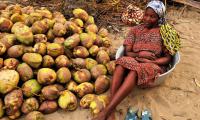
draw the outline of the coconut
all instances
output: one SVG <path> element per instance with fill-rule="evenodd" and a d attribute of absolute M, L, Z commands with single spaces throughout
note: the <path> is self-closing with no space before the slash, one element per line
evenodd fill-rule
<path fill-rule="evenodd" d="M 0 70 L 3 66 L 3 58 L 0 58 Z"/>
<path fill-rule="evenodd" d="M 11 48 L 9 47 L 13 46 L 16 41 L 16 36 L 14 34 L 10 34 L 6 33 L 7 34 L 3 34 L 2 37 L 1 39 L 0 37 L 0 42 L 4 44 L 6 47 L 6 49 Z"/>
<path fill-rule="evenodd" d="M 99 29 L 98 34 L 99 35 L 103 37 L 107 37 L 108 35 L 109 34 L 107 29 L 102 27 L 102 28 Z"/>
<path fill-rule="evenodd" d="M 42 67 L 47 68 L 47 67 L 51 68 L 55 63 L 54 59 L 50 56 L 49 55 L 45 55 L 43 58 L 43 60 Z"/>
<path fill-rule="evenodd" d="M 47 54 L 53 57 L 56 57 L 60 55 L 64 54 L 64 48 L 61 44 L 55 43 L 51 43 L 47 44 Z"/>
<path fill-rule="evenodd" d="M 46 18 L 45 17 L 42 21 L 46 22 L 48 24 L 49 28 L 53 28 L 54 24 L 55 24 L 55 20 Z"/>
<path fill-rule="evenodd" d="M 28 98 L 24 101 L 22 105 L 21 110 L 24 114 L 27 114 L 31 112 L 39 109 L 39 103 L 37 99 L 33 97 L 29 97 L 31 98 Z"/>
<path fill-rule="evenodd" d="M 39 70 L 37 75 L 37 79 L 40 84 L 45 85 L 51 84 L 55 82 L 57 76 L 54 70 L 49 68 L 42 68 L 40 69 Z"/>
<path fill-rule="evenodd" d="M 34 41 L 37 43 L 41 43 L 39 42 L 46 43 L 47 42 L 47 38 L 45 34 L 35 34 L 34 37 Z"/>
<path fill-rule="evenodd" d="M 21 106 L 23 102 L 23 97 L 22 90 L 21 90 L 18 89 L 14 90 L 7 94 L 6 95 L 4 99 L 4 103 L 6 107 L 6 111 L 7 115 L 13 115 Z"/>
<path fill-rule="evenodd" d="M 0 100 L 0 118 L 2 118 L 4 114 L 3 102 L 1 98 Z"/>
<path fill-rule="evenodd" d="M 47 48 L 45 43 L 36 43 L 34 46 L 34 52 L 38 53 L 42 55 L 45 55 L 46 53 L 46 48 Z"/>
<path fill-rule="evenodd" d="M 84 25 L 83 21 L 81 19 L 77 18 L 75 18 L 77 19 L 73 18 L 70 20 L 80 27 L 83 27 Z"/>
<path fill-rule="evenodd" d="M 29 65 L 34 68 L 39 68 L 39 67 L 41 64 L 42 60 L 42 56 L 40 54 L 36 53 L 26 53 L 22 56 L 22 60 Z"/>
<path fill-rule="evenodd" d="M 58 56 L 55 60 L 56 66 L 57 68 L 66 67 L 70 66 L 71 63 L 67 56 L 63 55 Z"/>
<path fill-rule="evenodd" d="M 81 97 L 80 103 L 80 106 L 83 108 L 89 108 L 91 102 L 95 99 L 96 95 L 94 94 L 89 94 L 85 95 L 82 99 Z"/>
<path fill-rule="evenodd" d="M 78 34 L 82 33 L 82 28 L 77 25 L 73 22 L 69 21 L 68 20 L 65 24 L 66 30 L 68 31 L 72 31 L 74 33 L 78 33 Z"/>
<path fill-rule="evenodd" d="M 6 18 L 2 17 L 0 17 L 0 31 L 3 32 L 10 32 L 11 29 L 13 25 L 12 21 Z"/>
<path fill-rule="evenodd" d="M 65 38 L 63 37 L 57 37 L 52 41 L 55 43 L 63 44 L 65 40 Z"/>
<path fill-rule="evenodd" d="M 33 111 L 29 113 L 28 113 L 25 118 L 25 120 L 44 120 L 44 116 L 41 112 L 37 111 Z"/>
<path fill-rule="evenodd" d="M 31 97 L 38 94 L 41 90 L 41 86 L 36 79 L 31 79 L 27 81 L 22 85 L 22 90 L 24 95 L 27 97 Z"/>
<path fill-rule="evenodd" d="M 98 32 L 98 28 L 95 24 L 91 24 L 86 27 L 86 32 L 90 33 L 89 32 L 97 33 Z"/>
<path fill-rule="evenodd" d="M 58 84 L 54 84 L 55 87 L 56 85 L 56 87 L 60 92 L 66 89 L 62 86 L 64 85 Z"/>
<path fill-rule="evenodd" d="M 47 33 L 47 35 L 46 35 L 48 40 L 53 41 L 55 37 L 55 35 L 53 33 L 53 29 L 49 29 Z"/>
<path fill-rule="evenodd" d="M 31 6 L 27 6 L 22 8 L 21 9 L 22 14 L 30 14 L 34 12 L 34 8 Z"/>
<path fill-rule="evenodd" d="M 22 22 L 18 22 L 14 24 L 11 31 L 16 35 L 17 40 L 23 44 L 27 45 L 31 45 L 33 42 L 33 34 L 30 28 L 23 23 Z"/>
<path fill-rule="evenodd" d="M 92 24 L 94 24 L 95 23 L 94 18 L 93 16 L 89 16 L 87 21 L 86 22 L 87 25 Z"/>
<path fill-rule="evenodd" d="M 17 59 L 13 58 L 7 58 L 9 59 L 5 59 L 4 62 L 4 68 L 9 69 L 16 69 L 19 63 L 19 61 Z"/>
<path fill-rule="evenodd" d="M 50 85 L 43 87 L 41 91 L 43 97 L 47 100 L 54 100 L 58 98 L 59 96 L 60 90 L 56 87 L 58 86 L 53 85 Z"/>
<path fill-rule="evenodd" d="M 77 18 L 79 18 L 84 21 L 87 21 L 89 17 L 88 13 L 84 10 L 79 8 L 73 10 L 73 15 Z"/>
<path fill-rule="evenodd" d="M 20 110 L 15 111 L 12 115 L 8 115 L 8 119 L 9 118 L 13 120 L 18 118 L 22 115 L 21 114 Z"/>
<path fill-rule="evenodd" d="M 0 55 L 3 55 L 6 51 L 6 46 L 4 44 L 0 42 Z"/>
<path fill-rule="evenodd" d="M 103 38 L 101 36 L 97 35 L 95 42 L 94 40 L 94 45 L 100 46 L 99 47 L 103 45 Z"/>
<path fill-rule="evenodd" d="M 102 96 L 97 96 L 90 104 L 90 108 L 92 113 L 95 115 L 99 113 L 105 108 L 108 103 L 107 100 L 108 102 L 107 98 L 108 99 L 106 96 L 100 95 Z"/>
<path fill-rule="evenodd" d="M 11 12 L 12 14 L 17 13 L 21 13 L 21 9 L 22 9 L 20 5 L 18 4 L 14 4 L 16 5 L 11 5 L 7 6 L 5 10 L 7 10 Z"/>
<path fill-rule="evenodd" d="M 45 18 L 52 19 L 53 15 L 52 14 L 48 9 L 44 8 L 40 9 L 42 10 L 38 10 L 38 9 L 34 11 L 41 14 L 43 18 Z"/>
<path fill-rule="evenodd" d="M 86 58 L 85 60 L 86 64 L 86 68 L 89 70 L 94 66 L 98 64 L 97 61 L 91 58 Z"/>
<path fill-rule="evenodd" d="M 1 10 L 1 15 L 0 16 L 4 18 L 10 19 L 11 14 L 12 15 L 10 11 L 5 10 Z"/>
<path fill-rule="evenodd" d="M 96 80 L 94 85 L 95 93 L 97 94 L 101 94 L 108 90 L 110 83 L 110 78 L 105 75 L 101 75 L 99 76 L 98 76 Z"/>
<path fill-rule="evenodd" d="M 11 47 L 10 47 L 7 52 L 8 56 L 11 57 L 16 58 L 21 57 L 24 53 L 24 49 L 23 45 L 15 45 Z"/>
<path fill-rule="evenodd" d="M 116 63 L 115 65 L 115 61 L 109 61 L 106 65 L 106 67 L 108 71 L 109 74 L 112 75 L 113 75 L 115 69 Z"/>
<path fill-rule="evenodd" d="M 86 82 L 79 84 L 75 89 L 76 94 L 77 92 L 77 96 L 81 98 L 87 94 L 89 94 L 93 93 L 94 87 L 91 83 L 87 82 Z"/>
<path fill-rule="evenodd" d="M 73 53 L 74 57 L 79 58 L 87 58 L 89 56 L 89 52 L 88 51 L 85 47 L 81 46 L 78 46 L 73 49 Z"/>
<path fill-rule="evenodd" d="M 77 83 L 72 80 L 70 80 L 66 85 L 66 89 L 72 92 L 75 92 L 75 88 L 77 87 Z"/>
<path fill-rule="evenodd" d="M 73 73 L 73 79 L 78 83 L 89 82 L 91 78 L 91 76 L 90 72 L 86 69 L 81 69 Z"/>
<path fill-rule="evenodd" d="M 74 48 L 74 47 L 78 46 L 78 45 L 80 41 L 80 39 L 79 34 L 73 34 L 73 35 L 67 38 L 64 43 L 64 47 L 70 49 Z"/>
<path fill-rule="evenodd" d="M 31 53 L 35 52 L 33 47 L 31 46 L 24 46 L 23 44 L 23 52 L 26 53 Z"/>
<path fill-rule="evenodd" d="M 58 105 L 56 101 L 45 101 L 43 102 L 42 102 L 40 106 L 39 111 L 45 114 L 49 114 L 54 112 L 57 111 L 58 107 Z"/>
<path fill-rule="evenodd" d="M 13 14 L 10 18 L 10 19 L 13 23 L 20 22 L 24 22 L 25 21 L 25 17 L 22 15 L 18 13 Z"/>
<path fill-rule="evenodd" d="M 36 34 L 44 34 L 48 31 L 49 27 L 49 25 L 44 21 L 38 21 L 34 22 L 31 28 L 33 33 Z"/>
<path fill-rule="evenodd" d="M 112 43 L 110 38 L 108 37 L 106 37 L 102 39 L 103 43 L 102 42 L 102 46 L 107 47 L 107 48 L 111 46 Z"/>
<path fill-rule="evenodd" d="M 65 35 L 66 33 L 66 27 L 61 23 L 55 23 L 53 27 L 53 34 L 56 36 L 60 37 Z"/>
<path fill-rule="evenodd" d="M 92 77 L 96 79 L 98 76 L 102 75 L 106 75 L 107 74 L 107 70 L 105 66 L 101 64 L 98 64 L 93 67 L 92 68 L 90 71 L 92 76 Z"/>
<path fill-rule="evenodd" d="M 1 70 L 0 73 L 0 85 L 1 85 L 0 89 L 0 93 L 5 94 L 9 92 L 15 88 L 18 84 L 19 80 L 19 76 L 18 72 L 17 72 L 14 70 Z"/>
<path fill-rule="evenodd" d="M 80 36 L 81 43 L 84 47 L 89 48 L 93 45 L 93 40 L 91 36 L 89 34 L 85 33 L 81 33 Z"/>
<path fill-rule="evenodd" d="M 103 50 L 100 50 L 97 55 L 96 58 L 97 62 L 100 64 L 105 64 L 109 62 L 110 60 L 110 58 L 107 52 Z"/>
<path fill-rule="evenodd" d="M 89 50 L 90 55 L 94 57 L 96 56 L 99 51 L 99 47 L 96 45 L 92 45 Z"/>
<path fill-rule="evenodd" d="M 57 82 L 60 83 L 64 83 L 62 84 L 69 82 L 71 78 L 71 74 L 70 70 L 66 67 L 61 67 L 57 72 Z"/>
<path fill-rule="evenodd" d="M 65 110 L 71 110 L 69 111 L 75 110 L 78 106 L 77 99 L 75 95 L 71 92 L 69 90 L 65 90 L 64 92 L 63 90 L 58 100 L 58 103 L 59 107 Z"/>
<path fill-rule="evenodd" d="M 29 65 L 25 63 L 22 63 L 18 65 L 17 68 L 17 72 L 19 73 L 20 77 L 21 80 L 26 81 L 33 78 L 33 71 Z"/>

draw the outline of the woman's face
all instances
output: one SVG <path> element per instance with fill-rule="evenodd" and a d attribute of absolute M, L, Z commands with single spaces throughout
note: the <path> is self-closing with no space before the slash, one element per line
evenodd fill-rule
<path fill-rule="evenodd" d="M 157 14 L 152 8 L 147 8 L 143 17 L 143 21 L 142 19 L 143 23 L 147 26 L 145 27 L 151 28 L 157 25 L 158 25 L 159 16 Z"/>

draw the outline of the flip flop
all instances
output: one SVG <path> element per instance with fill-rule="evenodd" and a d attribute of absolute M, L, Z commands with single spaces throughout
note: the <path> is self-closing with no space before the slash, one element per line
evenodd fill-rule
<path fill-rule="evenodd" d="M 152 115 L 150 111 L 150 110 L 145 109 L 145 110 L 142 111 L 142 120 L 152 120 Z"/>
<path fill-rule="evenodd" d="M 138 108 L 133 107 L 129 107 L 127 113 L 126 118 L 125 116 L 125 120 L 138 120 L 137 111 L 138 113 Z"/>

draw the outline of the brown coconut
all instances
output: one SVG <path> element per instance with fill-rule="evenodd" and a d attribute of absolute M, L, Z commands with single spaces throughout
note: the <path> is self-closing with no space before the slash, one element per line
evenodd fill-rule
<path fill-rule="evenodd" d="M 24 53 L 24 46 L 22 45 L 15 45 L 11 47 L 10 47 L 7 52 L 8 56 L 11 57 L 16 58 L 21 57 Z"/>
<path fill-rule="evenodd" d="M 91 76 L 90 72 L 86 69 L 81 69 L 73 73 L 73 79 L 78 83 L 89 82 L 91 80 Z"/>
<path fill-rule="evenodd" d="M 46 68 L 50 68 L 53 67 L 53 66 L 55 63 L 54 59 L 49 55 L 45 55 L 43 58 L 43 60 L 42 67 Z"/>
<path fill-rule="evenodd" d="M 60 83 L 64 84 L 65 83 L 69 82 L 71 78 L 71 74 L 70 70 L 66 67 L 60 67 L 62 68 L 58 69 L 57 74 L 57 82 Z"/>
<path fill-rule="evenodd" d="M 56 73 L 53 69 L 47 68 L 43 68 L 39 69 L 37 76 L 37 80 L 40 84 L 45 85 L 51 84 L 55 82 L 56 81 L 56 77 L 57 77 Z"/>
<path fill-rule="evenodd" d="M 33 78 L 33 71 L 29 65 L 25 63 L 22 63 L 18 65 L 17 68 L 17 72 L 19 73 L 20 77 L 21 80 L 26 81 Z"/>
<path fill-rule="evenodd" d="M 58 56 L 55 60 L 55 63 L 57 68 L 65 67 L 69 67 L 71 64 L 71 63 L 67 56 L 63 55 Z"/>
<path fill-rule="evenodd" d="M 45 114 L 49 114 L 57 111 L 58 109 L 58 105 L 56 101 L 46 101 L 42 102 L 39 108 L 39 111 Z"/>
<path fill-rule="evenodd" d="M 110 85 L 110 78 L 105 75 L 101 75 L 98 77 L 97 78 L 94 85 L 95 93 L 97 94 L 101 94 L 108 90 L 108 89 Z"/>
<path fill-rule="evenodd" d="M 22 105 L 21 110 L 24 114 L 27 114 L 31 112 L 39 109 L 39 103 L 37 99 L 33 97 L 29 97 L 31 98 L 28 98 L 24 101 Z"/>
<path fill-rule="evenodd" d="M 79 58 L 87 58 L 89 56 L 89 52 L 88 51 L 85 47 L 81 46 L 78 46 L 73 49 L 73 53 L 74 57 Z"/>

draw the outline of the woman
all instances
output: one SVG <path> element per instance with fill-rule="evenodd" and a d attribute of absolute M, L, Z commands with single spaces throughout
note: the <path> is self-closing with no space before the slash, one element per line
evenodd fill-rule
<path fill-rule="evenodd" d="M 124 42 L 125 52 L 125 56 L 122 57 L 116 60 L 117 65 L 114 73 L 112 81 L 110 95 L 111 93 L 111 100 L 109 104 L 94 120 L 102 120 L 113 119 L 113 112 L 116 107 L 133 89 L 136 85 L 142 88 L 153 87 L 153 83 L 154 83 L 157 76 L 166 71 L 164 66 L 168 65 L 171 60 L 171 56 L 164 46 L 161 39 L 160 30 L 160 25 L 164 23 L 165 8 L 164 4 L 160 1 L 152 1 L 148 3 L 148 4 L 144 14 L 143 20 L 143 24 L 133 27 L 130 31 L 127 37 Z"/>

